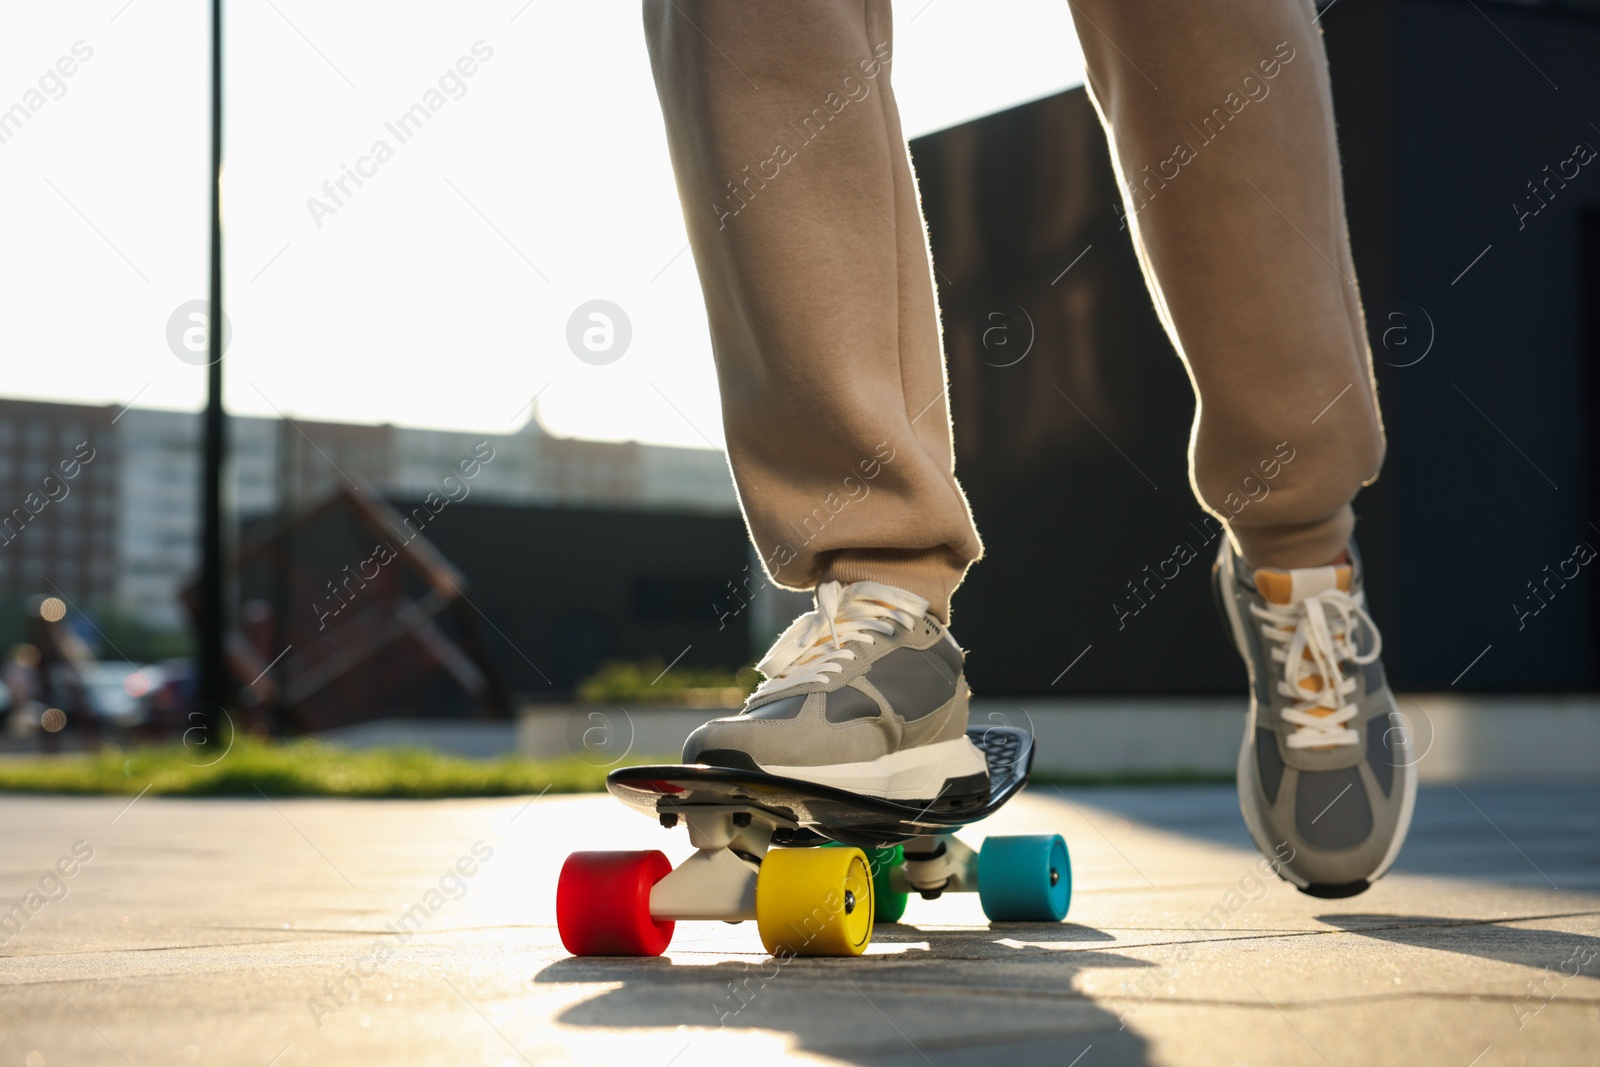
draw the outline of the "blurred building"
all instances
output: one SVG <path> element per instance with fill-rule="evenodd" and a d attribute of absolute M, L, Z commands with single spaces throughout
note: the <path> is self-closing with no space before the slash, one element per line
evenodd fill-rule
<path fill-rule="evenodd" d="M 186 623 L 176 594 L 198 566 L 200 417 L 192 413 L 0 399 L 0 601 L 57 591 L 82 607 L 111 605 L 156 628 L 177 629 Z M 396 427 L 242 417 L 230 419 L 231 494 L 241 520 L 311 505 L 342 483 L 365 485 L 388 497 L 421 498 L 431 492 L 481 502 L 640 508 L 732 515 L 738 510 L 724 459 L 714 450 L 560 438 L 543 431 L 536 417 L 512 434 L 476 434 Z M 477 465 L 474 478 L 460 478 L 463 461 Z"/>
<path fill-rule="evenodd" d="M 8 600 L 59 591 L 72 600 L 108 601 L 116 595 L 120 578 L 117 566 L 118 505 L 122 473 L 116 448 L 107 447 L 116 410 L 90 406 L 0 400 L 0 599 Z"/>

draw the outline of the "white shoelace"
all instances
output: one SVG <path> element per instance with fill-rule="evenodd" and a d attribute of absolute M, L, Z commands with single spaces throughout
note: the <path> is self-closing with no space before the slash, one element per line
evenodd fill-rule
<path fill-rule="evenodd" d="M 845 587 L 835 580 L 818 586 L 815 593 L 816 609 L 800 616 L 784 632 L 756 667 L 768 678 L 753 695 L 761 697 L 828 678 L 845 670 L 845 665 L 858 659 L 858 647 L 875 645 L 878 634 L 893 635 L 897 627 L 910 631 L 927 610 L 928 601 L 897 587 L 864 580 Z"/>
<path fill-rule="evenodd" d="M 1341 661 L 1363 666 L 1376 660 L 1381 652 L 1381 635 L 1359 598 L 1336 588 L 1311 595 L 1287 607 L 1250 605 L 1253 614 L 1264 621 L 1259 626 L 1273 660 L 1283 665 L 1283 675 L 1277 683 L 1277 692 L 1297 702 L 1281 712 L 1283 718 L 1299 728 L 1286 739 L 1287 746 L 1294 749 L 1357 744 L 1359 733 L 1345 725 L 1359 713 L 1356 705 L 1347 701 L 1358 686 L 1354 677 L 1345 677 L 1340 670 Z M 1355 625 L 1364 625 L 1372 638 L 1372 647 L 1366 654 L 1358 654 L 1354 642 Z M 1321 688 L 1313 692 L 1299 683 L 1314 678 L 1321 681 Z M 1329 614 L 1337 615 L 1338 626 L 1330 626 Z"/>

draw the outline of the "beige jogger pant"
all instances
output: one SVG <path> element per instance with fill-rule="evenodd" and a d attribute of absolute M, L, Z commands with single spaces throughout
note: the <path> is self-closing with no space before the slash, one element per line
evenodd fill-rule
<path fill-rule="evenodd" d="M 938 308 L 919 198 L 890 83 L 894 51 L 889 0 L 643 0 L 646 35 L 680 195 L 710 322 L 730 464 L 751 535 L 773 580 L 790 587 L 871 579 L 913 590 L 947 621 L 950 597 L 982 547 L 955 473 Z M 1384 443 L 1346 224 L 1325 54 L 1310 0 L 1071 0 L 1091 93 L 1113 146 L 1128 222 L 1153 301 L 1197 393 L 1190 452 L 1191 484 L 1202 505 L 1225 522 L 1236 547 L 1253 565 L 1321 566 L 1343 551 L 1354 522 L 1350 501 L 1380 468 Z M 1252 474 L 1272 469 L 1271 493 L 1242 508 Z M 1108 521 L 1097 505 L 1085 500 L 1083 522 Z"/>

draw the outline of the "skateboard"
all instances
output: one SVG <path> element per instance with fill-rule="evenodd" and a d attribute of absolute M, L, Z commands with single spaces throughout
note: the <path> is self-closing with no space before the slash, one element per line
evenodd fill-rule
<path fill-rule="evenodd" d="M 697 852 L 675 868 L 659 850 L 572 852 L 562 868 L 557 891 L 557 927 L 564 945 L 575 956 L 657 956 L 665 952 L 679 920 L 755 921 L 763 946 L 774 956 L 855 956 L 867 949 L 875 922 L 897 922 L 912 891 L 930 900 L 948 892 L 977 892 L 989 920 L 1061 922 L 1070 904 L 1071 874 L 1067 847 L 1060 834 L 990 836 L 977 851 L 954 836 L 955 831 L 993 814 L 1027 783 L 1033 758 L 1032 735 L 1011 726 L 969 729 L 968 738 L 984 753 L 989 773 L 986 789 L 942 794 L 926 801 L 891 800 L 755 771 L 699 765 L 648 765 L 615 769 L 607 777 L 608 792 L 669 829 L 684 825 Z"/>

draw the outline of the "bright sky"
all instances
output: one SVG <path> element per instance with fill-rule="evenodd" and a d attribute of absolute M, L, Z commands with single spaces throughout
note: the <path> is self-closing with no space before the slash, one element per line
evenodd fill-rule
<path fill-rule="evenodd" d="M 237 413 L 494 431 L 511 430 L 536 392 L 541 419 L 556 433 L 692 445 L 722 444 L 708 334 L 647 61 L 637 0 L 313 3 L 308 0 L 232 0 L 227 4 L 226 265 L 232 339 L 226 364 L 228 408 Z M 5 4 L 0 13 L 0 107 L 32 109 L 20 129 L 0 125 L 0 201 L 8 205 L 0 267 L 4 395 L 193 410 L 204 402 L 204 369 L 178 359 L 168 346 L 169 318 L 206 292 L 209 5 L 202 0 L 88 0 L 71 4 Z M 904 0 L 896 10 L 894 82 L 910 137 L 1082 83 L 1082 65 L 1065 0 Z M 568 320 L 579 305 L 599 298 L 621 307 L 631 321 L 632 343 L 614 362 L 580 361 L 567 346 Z M 413 139 L 403 145 L 385 129 L 481 40 L 476 71 Z M 396 152 L 318 228 L 305 203 L 382 137 Z"/>

